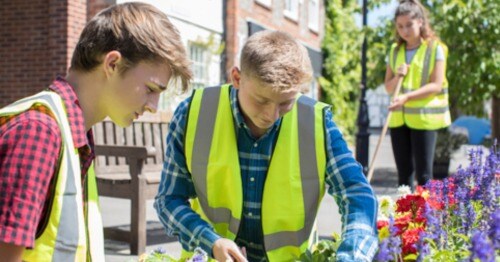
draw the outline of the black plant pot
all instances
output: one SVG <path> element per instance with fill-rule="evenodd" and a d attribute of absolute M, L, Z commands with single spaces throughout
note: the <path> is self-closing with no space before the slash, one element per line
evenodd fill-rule
<path fill-rule="evenodd" d="M 436 160 L 433 164 L 433 178 L 436 179 L 441 180 L 447 178 L 449 174 L 448 172 L 450 164 L 450 160 L 448 159 L 447 161 L 443 162 L 436 162 Z"/>

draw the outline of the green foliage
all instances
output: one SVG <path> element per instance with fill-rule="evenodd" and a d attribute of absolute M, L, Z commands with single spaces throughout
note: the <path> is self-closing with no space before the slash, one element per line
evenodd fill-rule
<path fill-rule="evenodd" d="M 154 251 L 149 254 L 144 254 L 139 257 L 139 262 L 177 262 L 178 260 L 167 254 Z M 133 260 L 129 261 L 132 262 Z"/>
<path fill-rule="evenodd" d="M 500 1 L 496 0 L 423 0 L 422 2 L 429 12 L 430 23 L 443 43 L 447 45 L 449 50 L 446 73 L 450 89 L 450 106 L 454 118 L 459 114 L 467 114 L 479 116 L 484 116 L 483 103 L 493 96 L 500 97 L 500 53 L 498 49 L 500 45 L 499 29 L 500 11 Z M 373 88 L 382 83 L 386 67 L 385 58 L 389 50 L 390 45 L 394 40 L 394 25 L 391 16 L 385 23 L 368 32 L 369 44 L 368 87 Z"/>
<path fill-rule="evenodd" d="M 450 48 L 447 63 L 447 76 L 450 88 L 450 106 L 454 118 L 459 114 L 466 114 L 484 116 L 483 103 L 493 96 L 500 97 L 500 53 L 498 49 L 500 42 L 499 32 L 500 0 L 421 0 L 429 11 L 431 24 L 439 37 Z M 367 88 L 375 88 L 384 82 L 386 67 L 386 58 L 391 44 L 394 40 L 394 25 L 391 14 L 376 28 L 360 28 L 355 24 L 354 15 L 361 15 L 361 8 L 355 0 L 333 0 L 325 2 L 326 17 L 325 26 L 325 35 L 322 46 L 324 57 L 324 66 L 323 77 L 318 79 L 323 91 L 322 101 L 332 105 L 335 120 L 348 142 L 352 142 L 356 127 L 356 119 L 359 102 L 361 71 L 361 48 L 363 37 L 367 37 L 368 48 L 367 57 Z M 369 10 L 380 5 L 390 0 L 369 1 Z"/>
<path fill-rule="evenodd" d="M 325 2 L 326 17 L 325 26 L 325 36 L 322 45 L 322 49 L 324 57 L 324 65 L 323 76 L 319 80 L 322 90 L 322 101 L 332 105 L 334 120 L 342 132 L 347 141 L 353 143 L 353 135 L 356 130 L 356 119 L 359 103 L 361 76 L 361 52 L 362 44 L 365 34 L 368 38 L 368 49 L 367 56 L 368 58 L 367 87 L 375 87 L 383 82 L 383 76 L 384 72 L 373 70 L 379 70 L 377 66 L 372 62 L 378 60 L 384 63 L 385 49 L 386 43 L 380 39 L 379 43 L 374 43 L 372 39 L 378 39 L 383 36 L 377 33 L 382 30 L 368 28 L 363 29 L 356 25 L 355 15 L 361 15 L 362 10 L 357 0 L 330 0 Z M 390 0 L 375 0 L 373 1 L 368 1 L 369 9 L 381 6 L 381 4 L 390 2 Z M 373 82 L 374 74 L 379 78 L 378 82 Z M 371 57 L 378 57 L 372 60 Z"/>
<path fill-rule="evenodd" d="M 322 240 L 318 242 L 315 246 L 312 251 L 308 250 L 299 257 L 296 261 L 299 262 L 336 262 L 336 253 L 338 248 L 340 244 L 340 237 L 337 233 L 333 235 L 333 240 Z"/>
<path fill-rule="evenodd" d="M 500 2 L 496 0 L 429 0 L 423 1 L 430 12 L 431 23 L 438 35 L 449 48 L 447 75 L 450 86 L 450 102 L 455 113 L 460 112 L 479 116 L 483 116 L 483 102 L 493 95 L 500 96 L 500 53 L 498 49 L 500 45 L 499 29 L 500 11 Z"/>
<path fill-rule="evenodd" d="M 352 136 L 355 131 L 355 118 L 358 105 L 357 97 L 359 93 L 360 77 L 361 73 L 360 60 L 360 54 L 362 39 L 361 31 L 356 25 L 353 14 L 360 11 L 357 1 L 349 0 L 345 1 L 339 0 L 326 1 L 326 7 L 325 36 L 322 45 L 322 49 L 324 57 L 324 68 L 323 75 L 319 80 L 323 93 L 322 97 L 323 101 L 332 105 L 334 120 L 344 135 L 347 141 L 352 142 Z"/>
<path fill-rule="evenodd" d="M 378 27 L 366 29 L 366 33 L 368 42 L 367 63 L 367 88 L 374 89 L 384 83 L 387 62 L 386 58 L 394 38 L 394 26 L 391 18 L 382 21 Z"/>

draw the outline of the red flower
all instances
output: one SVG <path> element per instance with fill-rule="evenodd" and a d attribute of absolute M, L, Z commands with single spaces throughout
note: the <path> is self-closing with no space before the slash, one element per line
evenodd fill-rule
<path fill-rule="evenodd" d="M 435 210 L 442 210 L 444 207 L 444 202 L 442 202 L 442 199 L 444 198 L 431 197 L 433 198 L 429 198 L 427 201 L 430 207 Z"/>
<path fill-rule="evenodd" d="M 414 217 L 413 222 L 417 223 L 421 223 L 425 225 L 426 221 L 425 215 L 425 211 L 424 208 L 420 208 L 417 212 L 416 216 Z"/>
<path fill-rule="evenodd" d="M 398 228 L 398 232 L 395 234 L 399 235 L 406 230 L 406 229 L 411 221 L 412 223 L 412 215 L 409 213 L 404 215 L 398 216 L 396 217 L 394 225 Z"/>
<path fill-rule="evenodd" d="M 456 201 L 454 197 L 454 192 L 456 192 L 456 190 L 455 177 L 449 177 L 448 180 L 448 193 L 449 205 L 451 206 L 455 204 L 456 202 Z"/>
<path fill-rule="evenodd" d="M 402 243 L 403 247 L 402 250 L 405 255 L 412 253 L 416 253 L 417 252 L 416 247 L 416 245 L 419 239 L 421 231 L 422 232 L 424 232 L 424 228 L 420 227 L 419 228 L 409 229 L 403 232 L 402 237 Z"/>
<path fill-rule="evenodd" d="M 430 188 L 436 189 L 438 190 L 429 191 L 429 197 L 427 198 L 427 202 L 432 209 L 438 210 L 442 210 L 444 207 L 444 199 L 442 190 L 443 186 L 443 182 L 439 180 L 432 180 L 428 183 L 430 183 Z"/>
<path fill-rule="evenodd" d="M 385 220 L 381 220 L 377 221 L 377 229 L 379 230 L 385 227 L 389 226 L 389 221 Z"/>
<path fill-rule="evenodd" d="M 416 187 L 416 195 L 418 195 L 422 196 L 423 194 L 426 190 L 425 188 L 419 185 L 419 186 Z"/>
<path fill-rule="evenodd" d="M 416 195 L 410 194 L 412 195 L 407 195 L 403 198 L 398 199 L 397 202 L 397 207 L 396 212 L 406 212 L 411 211 L 412 215 L 416 216 L 417 212 L 419 209 L 423 209 L 425 204 L 425 200 L 422 196 L 418 195 Z"/>

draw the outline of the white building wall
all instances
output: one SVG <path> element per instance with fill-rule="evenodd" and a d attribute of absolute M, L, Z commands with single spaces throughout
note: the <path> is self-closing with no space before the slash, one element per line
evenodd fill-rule
<path fill-rule="evenodd" d="M 390 97 L 385 90 L 384 85 L 381 85 L 374 90 L 370 89 L 366 91 L 366 99 L 368 107 L 370 124 L 369 126 L 373 128 L 382 128 L 385 123 L 387 117 L 388 111 L 387 107 L 389 106 L 390 101 Z"/>
<path fill-rule="evenodd" d="M 140 2 L 150 3 L 168 15 L 171 21 L 177 28 L 181 34 L 181 38 L 189 56 L 190 44 L 197 44 L 206 45 L 212 37 L 212 44 L 207 46 L 208 52 L 206 59 L 206 70 L 204 82 L 207 86 L 220 85 L 221 74 L 220 65 L 221 61 L 220 54 L 217 52 L 222 43 L 223 23 L 223 19 L 222 0 L 140 0 Z M 192 93 L 189 91 L 181 95 L 166 91 L 161 97 L 159 106 L 160 110 L 173 111 L 181 101 Z M 117 0 L 117 3 L 132 2 L 131 0 Z"/>
<path fill-rule="evenodd" d="M 188 21 L 194 25 L 203 27 L 216 32 L 222 33 L 223 29 L 222 12 L 222 0 L 117 0 L 116 3 L 133 2 L 143 2 L 151 4 L 167 14 L 169 16 Z"/>

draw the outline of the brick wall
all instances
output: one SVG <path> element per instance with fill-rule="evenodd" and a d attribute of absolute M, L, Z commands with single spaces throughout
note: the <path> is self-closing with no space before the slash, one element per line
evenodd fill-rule
<path fill-rule="evenodd" d="M 116 3 L 116 1 L 114 0 L 88 0 L 87 9 L 87 21 L 89 20 L 96 14 L 103 9 L 104 9 Z"/>
<path fill-rule="evenodd" d="M 299 6 L 298 16 L 296 20 L 291 19 L 284 14 L 285 3 L 283 0 L 271 1 L 271 6 L 267 6 L 254 0 L 225 0 L 226 8 L 226 19 L 225 23 L 226 31 L 226 72 L 229 72 L 232 67 L 239 64 L 239 51 L 244 43 L 240 42 L 247 39 L 241 36 L 248 36 L 248 30 L 247 21 L 251 21 L 263 27 L 273 30 L 279 30 L 287 32 L 307 46 L 316 50 L 321 50 L 321 43 L 324 33 L 324 5 L 323 1 L 318 1 L 320 5 L 319 15 L 320 23 L 318 32 L 309 29 L 308 22 L 308 14 L 309 0 L 302 0 Z M 320 99 L 321 90 L 318 83 L 316 89 L 317 98 Z M 230 82 L 229 76 L 227 81 Z"/>
<path fill-rule="evenodd" d="M 272 1 L 272 6 L 266 6 L 259 3 L 254 0 L 227 0 L 226 39 L 227 56 L 226 57 L 226 70 L 230 70 L 235 65 L 239 63 L 237 55 L 240 47 L 243 43 L 239 43 L 238 34 L 247 35 L 246 21 L 251 20 L 269 29 L 286 31 L 301 42 L 318 50 L 321 50 L 321 42 L 323 35 L 323 26 L 318 27 L 321 28 L 319 32 L 315 32 L 309 29 L 307 16 L 308 0 L 303 0 L 300 5 L 299 16 L 297 20 L 293 20 L 287 17 L 283 14 L 284 6 L 284 1 Z M 319 14 L 324 14 L 324 6 L 321 6 Z M 324 17 L 321 17 L 321 23 L 324 23 Z"/>
<path fill-rule="evenodd" d="M 49 0 L 45 1 L 33 0 L 23 1 L 3 1 L 0 10 L 0 58 L 0 103 L 0 107 L 5 105 L 25 96 L 38 92 L 50 84 L 53 78 L 58 75 L 65 75 L 73 49 L 86 21 L 87 0 Z"/>
<path fill-rule="evenodd" d="M 238 8 L 239 0 L 226 0 L 226 19 L 225 23 L 226 33 L 226 78 L 228 82 L 230 80 L 230 76 L 229 76 L 231 68 L 237 63 L 237 56 L 239 43 L 238 38 L 238 25 L 239 17 Z"/>

